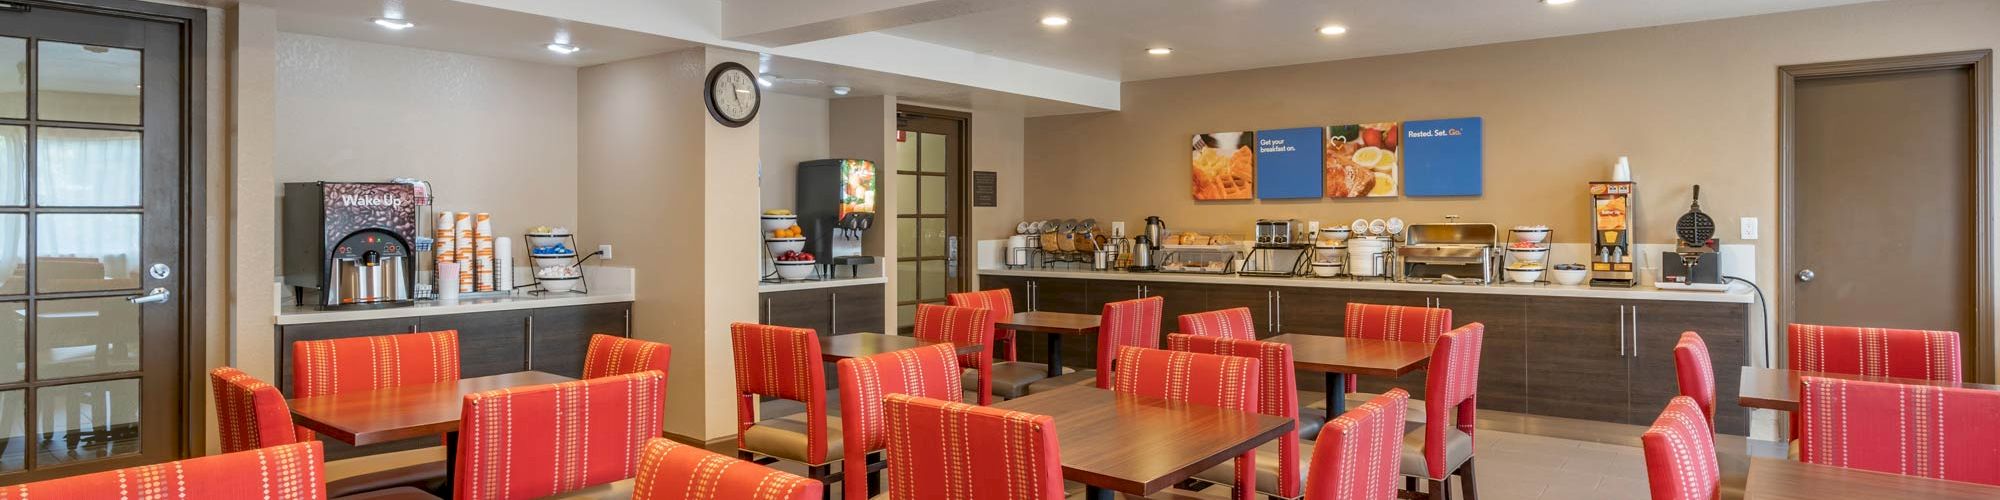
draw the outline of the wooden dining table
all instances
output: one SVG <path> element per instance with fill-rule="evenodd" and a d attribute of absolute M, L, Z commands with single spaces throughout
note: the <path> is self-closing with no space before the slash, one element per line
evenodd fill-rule
<path fill-rule="evenodd" d="M 1967 388 L 2000 391 L 2000 385 L 1846 374 L 1743 366 L 1739 383 L 1739 405 L 1748 408 L 1757 408 L 1793 412 L 1799 409 L 1800 378 L 1807 376 L 1904 384 Z"/>
<path fill-rule="evenodd" d="M 1008 329 L 1019 332 L 1045 333 L 1048 341 L 1046 346 L 1047 376 L 1051 378 L 1062 376 L 1061 351 L 1062 337 L 1074 335 L 1093 335 L 1098 333 L 1101 323 L 1101 315 L 1038 311 L 1016 312 L 1010 321 L 996 322 L 995 329 Z"/>
<path fill-rule="evenodd" d="M 1117 492 L 1147 497 L 1273 440 L 1295 427 L 1290 419 L 1203 405 L 1119 393 L 1079 384 L 995 404 L 996 408 L 1046 415 L 1054 418 L 1064 478 L 1087 485 L 1089 499 L 1110 499 Z"/>
<path fill-rule="evenodd" d="M 2000 486 L 1928 478 L 1822 465 L 1772 458 L 1752 458 L 1744 498 L 1748 500 L 1814 500 L 1861 499 L 1991 500 L 2000 497 Z"/>
<path fill-rule="evenodd" d="M 820 337 L 821 357 L 824 362 L 836 362 L 842 359 L 866 357 L 879 354 L 945 343 L 918 339 L 914 337 L 867 332 Z M 977 354 L 984 348 L 981 344 L 956 345 L 955 351 L 961 355 Z"/>
<path fill-rule="evenodd" d="M 1429 343 L 1382 340 L 1306 334 L 1281 334 L 1264 341 L 1291 345 L 1295 364 L 1297 369 L 1323 373 L 1326 380 L 1328 410 L 1326 418 L 1329 422 L 1346 411 L 1346 374 L 1376 377 L 1394 378 L 1427 367 L 1434 345 Z"/>
<path fill-rule="evenodd" d="M 296 424 L 350 445 L 361 446 L 400 440 L 440 435 L 446 436 L 446 486 L 450 487 L 456 464 L 456 443 L 465 395 L 491 390 L 574 381 L 573 378 L 537 371 L 524 371 L 463 379 L 456 381 L 350 392 L 292 399 L 288 401 Z"/>

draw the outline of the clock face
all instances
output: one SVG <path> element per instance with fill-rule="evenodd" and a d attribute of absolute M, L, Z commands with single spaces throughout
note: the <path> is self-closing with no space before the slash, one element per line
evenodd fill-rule
<path fill-rule="evenodd" d="M 710 78 L 708 104 L 718 119 L 726 125 L 735 126 L 746 125 L 759 109 L 760 91 L 754 78 L 748 70 L 740 65 L 729 64 L 717 68 Z"/>

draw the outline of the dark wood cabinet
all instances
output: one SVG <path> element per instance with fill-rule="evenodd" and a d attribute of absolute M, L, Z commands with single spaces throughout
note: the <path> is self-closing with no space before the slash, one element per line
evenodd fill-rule
<path fill-rule="evenodd" d="M 1023 311 L 1028 310 L 1029 293 L 1028 288 L 1029 278 L 1011 276 L 979 275 L 979 289 L 986 290 L 1005 289 L 1009 291 L 1014 311 Z"/>
<path fill-rule="evenodd" d="M 419 317 L 419 330 L 426 331 L 457 330 L 458 334 L 461 377 L 468 378 L 516 372 L 528 369 L 528 323 L 530 314 L 528 310 L 503 311 Z"/>
<path fill-rule="evenodd" d="M 1343 335 L 1346 304 L 1361 298 L 1361 292 L 1352 290 L 1323 288 L 1290 287 L 1277 289 L 1277 311 L 1274 332 L 1336 336 Z M 1315 381 L 1313 390 L 1317 390 L 1321 383 Z M 1252 306 L 1253 312 L 1257 312 L 1259 308 Z M 1249 298 L 1245 292 L 1243 298 Z"/>
<path fill-rule="evenodd" d="M 1537 297 L 1529 300 L 1531 311 L 1527 324 L 1534 333 L 1527 351 L 1526 390 L 1530 397 L 1526 407 L 1526 413 L 1611 422 L 1626 422 L 1629 408 L 1627 358 L 1625 354 L 1629 349 L 1621 325 L 1626 319 L 1626 305 L 1613 300 Z"/>
<path fill-rule="evenodd" d="M 1144 284 L 1145 297 L 1162 297 L 1162 334 L 1175 332 L 1178 328 L 1178 317 L 1185 314 L 1191 314 L 1212 310 L 1212 301 L 1213 293 L 1218 287 L 1181 283 L 1159 282 L 1149 282 Z"/>
<path fill-rule="evenodd" d="M 1091 280 L 1035 278 L 1032 282 L 1033 306 L 1031 310 L 1088 314 L 1095 314 L 1102 310 L 1090 310 L 1089 287 Z"/>
<path fill-rule="evenodd" d="M 1725 307 L 1710 303 L 1647 301 L 1632 303 L 1628 310 L 1632 317 L 1630 323 L 1636 332 L 1630 371 L 1630 401 L 1627 422 L 1637 425 L 1650 425 L 1673 397 L 1679 395 L 1678 376 L 1673 350 L 1683 332 L 1692 331 L 1702 336 L 1711 356 L 1717 390 L 1716 428 L 1719 432 L 1742 435 L 1748 433 L 1749 413 L 1735 402 L 1741 370 L 1735 367 L 1748 365 L 1746 337 L 1738 333 L 1748 321 L 1748 309 L 1743 307 Z"/>
<path fill-rule="evenodd" d="M 825 289 L 801 290 L 760 293 L 762 324 L 800 328 L 809 328 L 820 334 L 829 334 L 834 330 L 833 319 L 833 303 Z"/>
<path fill-rule="evenodd" d="M 1527 354 L 1530 335 L 1524 320 L 1529 307 L 1519 296 L 1483 294 L 1438 294 L 1434 300 L 1434 305 L 1452 310 L 1454 326 L 1478 322 L 1485 327 L 1480 358 L 1478 408 L 1521 413 L 1527 411 Z"/>
<path fill-rule="evenodd" d="M 877 283 L 798 290 L 767 292 L 760 293 L 760 319 L 764 324 L 813 329 L 818 335 L 827 336 L 867 332 L 885 333 L 885 285 Z M 829 389 L 837 388 L 838 383 L 834 364 L 823 364 Z"/>
<path fill-rule="evenodd" d="M 832 333 L 838 335 L 866 332 L 882 332 L 886 327 L 884 316 L 885 287 L 880 284 L 828 289 L 832 306 Z"/>
<path fill-rule="evenodd" d="M 630 337 L 631 309 L 628 303 L 614 303 L 536 310 L 530 312 L 528 363 L 530 369 L 575 378 L 581 378 L 590 339 L 597 334 Z"/>
<path fill-rule="evenodd" d="M 278 326 L 276 385 L 287 398 L 291 397 L 293 384 L 292 369 L 292 347 L 294 342 L 393 334 L 414 333 L 418 331 L 418 317 L 286 325 Z"/>
<path fill-rule="evenodd" d="M 1240 307 L 1249 308 L 1260 339 L 1276 335 L 1275 299 L 1275 289 L 1271 287 L 1235 285 L 1209 286 L 1206 309 L 1208 311 L 1231 309 Z M 1178 328 L 1178 317 L 1169 320 L 1174 327 Z"/>

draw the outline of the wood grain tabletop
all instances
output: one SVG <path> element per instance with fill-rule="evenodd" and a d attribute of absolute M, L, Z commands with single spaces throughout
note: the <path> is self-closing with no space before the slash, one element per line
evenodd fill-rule
<path fill-rule="evenodd" d="M 835 362 L 841 359 L 866 357 L 889 352 L 927 346 L 939 343 L 906 336 L 864 332 L 820 337 L 823 362 Z M 979 353 L 984 348 L 979 343 L 956 346 L 956 352 L 962 355 Z"/>
<path fill-rule="evenodd" d="M 1097 333 L 1101 322 L 1101 315 L 1038 311 L 1016 312 L 1011 321 L 996 322 L 996 328 L 1039 333 L 1080 335 Z"/>
<path fill-rule="evenodd" d="M 2000 385 L 1870 376 L 1743 366 L 1739 383 L 1739 405 L 1748 408 L 1758 408 L 1785 411 L 1797 411 L 1799 407 L 1799 377 L 1810 376 L 1843 379 L 1945 387 L 1957 387 L 2000 391 Z"/>
<path fill-rule="evenodd" d="M 1918 499 L 1937 500 L 1983 499 L 1988 500 L 2000 498 L 2000 487 L 1972 483 L 1893 474 L 1768 458 L 1752 458 L 1744 497 L 1748 500 Z"/>
<path fill-rule="evenodd" d="M 289 401 L 295 423 L 349 444 L 359 446 L 426 436 L 440 435 L 458 430 L 464 396 L 482 391 L 571 381 L 576 379 L 538 371 L 524 371 L 438 383 L 293 399 Z"/>
<path fill-rule="evenodd" d="M 1055 421 L 1065 479 L 1133 495 L 1151 495 L 1282 435 L 1295 424 L 1289 419 L 1196 404 L 1172 402 L 1160 399 L 1120 394 L 1090 386 L 1072 386 L 996 404 L 997 408 L 1047 415 Z"/>
<path fill-rule="evenodd" d="M 1346 337 L 1302 334 L 1281 334 L 1264 341 L 1291 345 L 1293 351 L 1294 363 L 1299 369 L 1318 372 L 1352 374 L 1367 376 L 1393 378 L 1427 367 L 1434 345 L 1429 343 L 1350 338 Z"/>

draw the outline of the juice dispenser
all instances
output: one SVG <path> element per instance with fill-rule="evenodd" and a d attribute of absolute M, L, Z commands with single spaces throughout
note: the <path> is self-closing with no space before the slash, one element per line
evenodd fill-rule
<path fill-rule="evenodd" d="M 825 159 L 801 162 L 798 166 L 795 212 L 798 216 L 798 223 L 807 239 L 806 249 L 817 257 L 821 276 L 832 277 L 839 266 L 846 266 L 852 274 L 857 266 L 875 263 L 875 257 L 862 255 L 863 236 L 875 223 L 877 195 L 876 165 L 868 160 L 852 159 Z"/>
<path fill-rule="evenodd" d="M 1592 249 L 1590 271 L 1591 286 L 1630 287 L 1637 283 L 1637 259 L 1632 240 L 1634 233 L 1635 186 L 1634 182 L 1600 181 L 1589 184 L 1592 201 Z"/>

